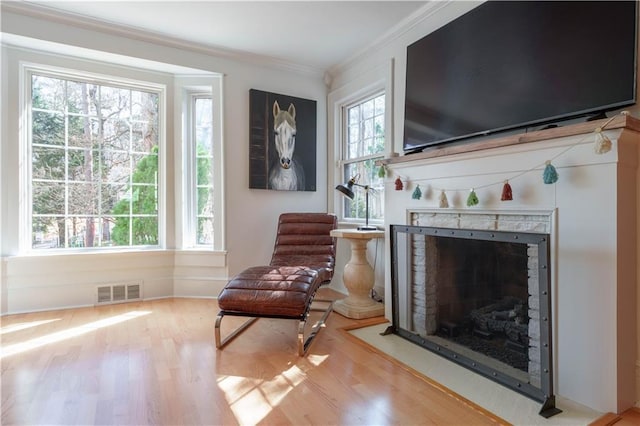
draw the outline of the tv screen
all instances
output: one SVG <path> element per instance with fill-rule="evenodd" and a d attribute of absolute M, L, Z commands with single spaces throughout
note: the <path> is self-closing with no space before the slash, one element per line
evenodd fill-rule
<path fill-rule="evenodd" d="M 488 1 L 407 47 L 406 97 L 403 148 L 406 153 L 419 151 L 427 147 L 507 130 L 545 124 L 612 110 L 635 103 L 636 69 L 636 1 Z"/>

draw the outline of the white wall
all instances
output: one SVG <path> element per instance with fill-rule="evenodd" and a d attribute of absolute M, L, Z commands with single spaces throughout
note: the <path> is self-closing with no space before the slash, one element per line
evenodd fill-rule
<path fill-rule="evenodd" d="M 92 304 L 95 284 L 144 278 L 145 297 L 165 297 L 174 295 L 216 296 L 229 276 L 248 266 L 268 262 L 272 249 L 278 215 L 283 212 L 302 211 L 327 212 L 327 187 L 326 88 L 320 73 L 249 60 L 245 61 L 183 46 L 173 47 L 129 37 L 125 34 L 113 35 L 64 22 L 2 11 L 2 89 L 12 88 L 8 96 L 2 96 L 2 126 L 0 206 L 0 232 L 2 236 L 1 297 L 0 310 L 2 314 L 33 310 Z M 120 268 L 122 257 L 114 254 L 38 255 L 23 256 L 18 250 L 16 231 L 20 220 L 18 206 L 19 172 L 17 90 L 17 64 L 23 58 L 70 67 L 77 65 L 123 75 L 153 76 L 167 85 L 168 113 L 166 162 L 167 172 L 167 249 L 154 254 L 132 253 L 127 259 L 141 262 L 142 270 Z M 225 186 L 226 253 L 175 251 L 175 227 L 180 226 L 175 212 L 180 195 L 172 182 L 181 177 L 175 166 L 174 156 L 181 148 L 173 127 L 181 118 L 173 116 L 173 78 L 181 73 L 223 73 L 223 122 Z M 317 190 L 312 192 L 296 192 L 253 190 L 248 188 L 249 131 L 249 91 L 253 88 L 317 101 Z M 120 66 L 124 64 L 154 70 L 151 74 L 144 71 L 133 73 Z M 55 52 L 52 56 L 40 52 Z M 120 64 L 110 68 L 109 63 Z M 88 62 L 78 58 L 91 58 Z"/>

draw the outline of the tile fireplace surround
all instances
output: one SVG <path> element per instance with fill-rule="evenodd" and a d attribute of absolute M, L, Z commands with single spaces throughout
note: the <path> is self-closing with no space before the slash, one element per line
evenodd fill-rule
<path fill-rule="evenodd" d="M 602 120 L 492 139 L 382 160 L 389 172 L 385 184 L 385 225 L 399 224 L 491 229 L 506 219 L 514 230 L 523 231 L 530 229 L 532 217 L 548 217 L 551 237 L 551 269 L 554 381 L 555 394 L 602 412 L 621 412 L 636 404 L 639 384 L 637 293 L 639 270 L 637 222 L 640 210 L 639 160 L 640 120 L 620 115 L 606 126 L 605 134 L 613 141 L 612 151 L 597 155 L 594 150 L 594 129 L 608 121 Z M 555 184 L 544 184 L 542 177 L 546 160 L 551 160 L 560 177 Z M 503 183 L 508 179 L 513 191 L 513 201 L 500 201 Z M 387 300 L 391 300 L 391 266 L 387 264 L 385 290 Z M 473 187 L 480 202 L 471 208 L 466 206 L 467 196 Z M 446 191 L 450 208 L 438 208 L 441 189 Z M 394 180 L 399 177 L 405 182 L 403 191 L 394 190 Z M 418 184 L 423 195 L 418 201 L 411 196 Z M 387 303 L 385 316 L 392 319 L 391 303 Z"/>

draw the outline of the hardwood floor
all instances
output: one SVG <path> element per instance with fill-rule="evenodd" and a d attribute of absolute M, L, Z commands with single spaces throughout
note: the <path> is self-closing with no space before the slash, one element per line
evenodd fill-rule
<path fill-rule="evenodd" d="M 261 319 L 221 351 L 216 350 L 214 342 L 214 323 L 217 307 L 215 300 L 177 298 L 97 307 L 5 316 L 1 320 L 2 355 L 1 361 L 2 424 L 111 424 L 126 425 L 165 424 L 169 425 L 206 424 L 341 424 L 348 425 L 393 424 L 486 425 L 507 423 L 452 393 L 432 385 L 424 378 L 363 344 L 343 329 L 368 322 L 347 319 L 334 312 L 310 348 L 306 357 L 298 357 L 296 343 L 297 321 Z M 223 334 L 241 322 L 242 318 L 228 317 L 222 323 Z"/>

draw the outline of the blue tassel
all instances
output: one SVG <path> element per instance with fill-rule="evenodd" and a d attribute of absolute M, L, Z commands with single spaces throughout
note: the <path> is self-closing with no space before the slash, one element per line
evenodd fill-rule
<path fill-rule="evenodd" d="M 558 181 L 558 174 L 555 168 L 551 163 L 550 161 L 546 161 L 545 164 L 546 165 L 543 174 L 543 180 L 545 184 L 552 184 Z"/>
<path fill-rule="evenodd" d="M 422 194 L 422 193 L 418 184 L 412 194 L 412 199 L 414 199 L 418 200 L 421 198 Z"/>

